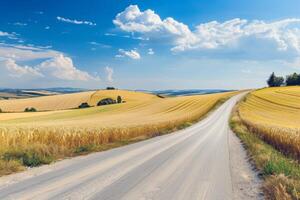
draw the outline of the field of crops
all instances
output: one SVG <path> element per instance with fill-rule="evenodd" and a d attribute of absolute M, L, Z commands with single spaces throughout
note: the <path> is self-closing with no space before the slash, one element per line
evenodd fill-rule
<path fill-rule="evenodd" d="M 49 158 L 54 159 L 66 156 L 72 156 L 74 152 L 92 149 L 100 146 L 106 144 L 123 141 L 128 141 L 134 138 L 142 137 L 147 138 L 162 134 L 187 123 L 195 121 L 203 116 L 219 101 L 235 94 L 235 92 L 222 93 L 216 94 L 180 97 L 160 98 L 155 95 L 137 92 L 114 90 L 104 90 L 92 93 L 78 93 L 79 98 L 75 100 L 76 94 L 72 94 L 74 99 L 67 99 L 73 106 L 86 101 L 91 105 L 96 105 L 99 99 L 110 97 L 115 99 L 119 94 L 126 103 L 115 104 L 103 106 L 98 106 L 82 109 L 77 109 L 27 113 L 0 113 L 0 156 L 4 161 L 19 160 L 24 164 L 30 166 L 48 162 Z M 45 102 L 45 106 L 49 109 L 55 110 L 63 107 L 51 98 L 54 101 Z M 36 105 L 30 104 L 32 106 L 42 105 L 43 96 L 31 101 Z M 68 108 L 61 98 L 59 94 L 57 98 L 65 108 Z M 0 175 L 1 173 L 1 162 L 0 164 Z M 90 94 L 89 98 L 86 94 Z"/>
<path fill-rule="evenodd" d="M 58 110 L 74 108 L 78 107 L 82 102 L 87 102 L 90 98 L 90 97 L 94 92 L 92 91 L 90 92 L 84 92 L 69 94 L 57 95 L 41 97 L 29 98 L 24 99 L 4 100 L 0 100 L 0 107 L 3 112 L 22 112 L 26 109 L 24 108 L 32 107 L 36 108 L 39 111 Z"/>
<path fill-rule="evenodd" d="M 298 160 L 300 160 L 300 87 L 296 86 L 294 87 L 266 88 L 252 92 L 240 106 L 239 109 L 239 115 L 246 126 L 252 131 L 256 133 L 264 140 L 285 154 L 293 157 Z"/>

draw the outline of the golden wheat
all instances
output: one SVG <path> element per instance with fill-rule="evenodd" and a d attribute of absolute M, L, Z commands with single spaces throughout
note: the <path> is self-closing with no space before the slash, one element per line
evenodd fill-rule
<path fill-rule="evenodd" d="M 60 110 L 73 108 L 77 107 L 83 102 L 87 102 L 90 98 L 90 96 L 95 92 L 93 91 L 89 92 L 83 92 L 70 94 L 58 95 L 39 97 L 22 99 L 6 100 L 0 100 L 0 108 L 5 112 L 22 112 L 28 107 L 33 107 L 35 108 L 39 111 L 56 110 Z"/>
<path fill-rule="evenodd" d="M 268 88 L 255 91 L 249 94 L 244 102 L 242 102 L 239 108 L 239 114 L 242 120 L 247 127 L 258 135 L 267 142 L 285 154 L 292 156 L 300 161 L 300 87 L 296 86 L 294 87 Z"/>
<path fill-rule="evenodd" d="M 236 94 L 235 92 L 224 93 L 183 97 L 159 98 L 154 95 L 127 91 L 99 91 L 92 94 L 89 100 L 90 105 L 95 105 L 98 99 L 105 97 L 116 97 L 120 95 L 126 103 L 80 109 L 76 109 L 64 111 L 57 111 L 30 113 L 4 113 L 0 114 L 0 156 L 12 150 L 18 149 L 20 151 L 38 151 L 45 155 L 53 155 L 56 157 L 61 157 L 72 154 L 76 148 L 81 147 L 94 146 L 111 143 L 119 141 L 126 141 L 133 138 L 144 137 L 151 137 L 162 134 L 167 130 L 173 129 L 184 123 L 192 122 L 200 118 L 204 115 L 220 100 Z"/>

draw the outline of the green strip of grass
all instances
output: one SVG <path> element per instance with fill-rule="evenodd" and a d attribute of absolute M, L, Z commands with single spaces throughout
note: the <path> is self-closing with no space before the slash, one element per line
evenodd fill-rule
<path fill-rule="evenodd" d="M 245 125 L 243 125 L 237 111 L 237 106 L 233 111 L 230 121 L 230 125 L 232 129 L 237 135 L 241 140 L 246 148 L 251 159 L 256 167 L 261 173 L 264 180 L 263 189 L 266 199 L 285 200 L 293 199 L 298 200 L 300 199 L 300 166 L 297 161 L 287 157 L 277 150 L 270 145 L 261 140 L 256 134 L 250 132 Z"/>

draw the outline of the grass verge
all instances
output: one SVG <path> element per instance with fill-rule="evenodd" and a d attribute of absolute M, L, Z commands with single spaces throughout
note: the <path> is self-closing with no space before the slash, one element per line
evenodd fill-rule
<path fill-rule="evenodd" d="M 48 164 L 60 159 L 73 156 L 84 155 L 92 152 L 96 152 L 103 151 L 133 143 L 148 139 L 156 136 L 168 134 L 173 132 L 179 130 L 186 128 L 203 119 L 210 113 L 221 105 L 231 97 L 229 97 L 219 99 L 205 114 L 204 114 L 199 117 L 195 120 L 187 120 L 181 123 L 175 123 L 165 128 L 156 128 L 142 135 L 135 137 L 131 137 L 124 139 L 115 137 L 104 142 L 100 144 L 98 143 L 91 143 L 83 145 L 83 144 L 74 145 L 74 148 L 65 148 L 54 143 L 44 143 L 32 142 L 30 146 L 26 145 L 15 145 L 14 147 L 7 150 L 4 153 L 0 154 L 0 176 L 6 175 L 24 170 L 28 167 L 34 167 L 45 164 Z"/>
<path fill-rule="evenodd" d="M 238 112 L 238 103 L 233 110 L 232 115 L 230 121 L 230 125 L 232 129 L 242 141 L 253 163 L 260 172 L 264 180 L 263 189 L 266 199 L 279 200 L 300 200 L 300 164 L 295 160 L 286 156 L 277 150 L 272 146 L 266 143 L 260 139 L 258 133 L 250 132 L 248 128 L 243 124 Z"/>

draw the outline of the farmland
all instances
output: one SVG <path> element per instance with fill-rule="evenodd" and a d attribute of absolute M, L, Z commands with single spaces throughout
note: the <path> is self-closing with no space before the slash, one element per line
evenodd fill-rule
<path fill-rule="evenodd" d="M 300 91 L 300 87 L 294 87 L 270 88 L 253 91 L 240 106 L 239 111 L 240 116 L 244 123 L 253 131 L 261 134 L 261 137 L 267 142 L 285 154 L 293 157 L 296 159 L 300 160 Z"/>
<path fill-rule="evenodd" d="M 94 92 L 92 91 L 90 92 L 83 92 L 71 94 L 56 95 L 32 98 L 20 99 L 4 100 L 0 100 L 0 108 L 5 112 L 23 112 L 25 108 L 29 107 L 33 107 L 40 111 L 60 110 L 73 108 L 77 107 L 81 104 L 80 103 L 88 101 L 90 97 Z"/>
<path fill-rule="evenodd" d="M 201 118 L 219 102 L 237 93 L 231 92 L 205 95 L 165 98 L 161 98 L 155 95 L 137 92 L 117 90 L 101 90 L 103 91 L 76 93 L 72 94 L 42 97 L 27 99 L 0 102 L 0 108 L 5 111 L 21 111 L 26 107 L 36 107 L 38 111 L 45 110 L 50 110 L 46 112 L 18 113 L 0 113 L 0 174 L 8 174 L 20 170 L 24 166 L 35 166 L 41 164 L 48 163 L 54 160 L 65 157 L 93 151 L 98 151 L 162 134 L 169 132 L 178 128 L 183 127 Z M 95 106 L 100 99 L 107 98 L 115 98 L 120 95 L 124 103 L 102 106 Z M 86 102 L 93 107 L 82 109 L 68 109 L 78 107 L 82 102 Z"/>
<path fill-rule="evenodd" d="M 299 163 L 300 159 L 300 86 L 294 86 L 292 87 L 275 87 L 260 89 L 249 93 L 237 106 L 234 110 L 230 122 L 232 128 L 243 142 L 249 153 L 254 164 L 260 171 L 264 180 L 263 189 L 266 199 L 299 199 L 300 195 L 300 167 Z"/>

